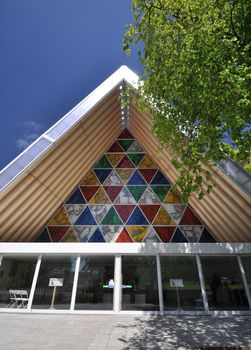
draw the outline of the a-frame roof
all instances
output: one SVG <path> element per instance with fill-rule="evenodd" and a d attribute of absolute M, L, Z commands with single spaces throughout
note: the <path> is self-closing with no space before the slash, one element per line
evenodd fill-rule
<path fill-rule="evenodd" d="M 161 158 L 157 155 L 160 145 L 151 132 L 151 116 L 143 114 L 135 106 L 130 105 L 127 114 L 121 110 L 119 99 L 120 88 L 125 82 L 137 88 L 138 76 L 125 66 L 122 66 L 82 101 L 40 137 L 3 170 L 0 174 L 1 206 L 0 227 L 0 240 L 5 241 L 30 241 L 35 236 L 55 210 L 60 206 L 83 176 L 112 143 L 123 129 L 126 123 L 130 131 L 173 182 L 177 177 L 177 172 L 171 163 L 169 151 L 163 151 Z M 250 177 L 234 164 L 230 162 L 226 166 L 231 167 L 232 172 L 242 189 L 238 186 L 218 168 L 214 169 L 214 180 L 217 186 L 213 193 L 202 201 L 198 201 L 195 197 L 191 197 L 191 204 L 203 220 L 220 241 L 239 242 L 251 241 L 250 199 L 247 194 L 250 184 Z"/>

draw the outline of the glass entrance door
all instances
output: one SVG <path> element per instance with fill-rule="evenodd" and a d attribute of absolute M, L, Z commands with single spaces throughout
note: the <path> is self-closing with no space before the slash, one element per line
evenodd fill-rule
<path fill-rule="evenodd" d="M 159 310 L 158 285 L 157 279 L 156 256 L 122 256 L 122 301 L 121 310 L 141 310 L 150 311 Z"/>

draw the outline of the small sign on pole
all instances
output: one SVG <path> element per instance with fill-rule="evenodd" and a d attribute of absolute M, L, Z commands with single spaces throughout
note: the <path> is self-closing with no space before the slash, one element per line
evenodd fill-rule
<path fill-rule="evenodd" d="M 53 291 L 51 303 L 50 309 L 54 309 L 54 305 L 56 292 L 56 288 L 58 287 L 62 287 L 63 285 L 63 283 L 64 279 L 62 278 L 50 278 L 49 281 L 49 286 L 52 287 L 53 287 Z"/>

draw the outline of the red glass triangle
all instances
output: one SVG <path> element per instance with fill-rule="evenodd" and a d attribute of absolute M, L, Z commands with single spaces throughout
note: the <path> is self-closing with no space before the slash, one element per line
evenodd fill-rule
<path fill-rule="evenodd" d="M 148 183 L 150 183 L 153 177 L 157 170 L 158 169 L 139 169 L 139 171 L 144 178 Z"/>
<path fill-rule="evenodd" d="M 125 228 L 124 228 L 118 237 L 116 241 L 116 243 L 129 243 L 133 242 L 132 239 L 128 233 Z"/>
<path fill-rule="evenodd" d="M 57 242 L 61 241 L 61 240 L 67 231 L 69 230 L 70 226 L 63 226 L 65 227 L 59 226 L 49 226 L 48 229 L 49 232 L 51 237 L 52 242 Z"/>
<path fill-rule="evenodd" d="M 117 168 L 133 168 L 135 167 L 128 157 L 127 156 L 126 154 L 122 159 L 117 166 Z"/>
<path fill-rule="evenodd" d="M 200 221 L 193 212 L 190 208 L 190 207 L 187 206 L 187 208 L 185 210 L 181 220 L 179 224 L 180 225 L 202 225 L 202 223 Z"/>
<path fill-rule="evenodd" d="M 146 217 L 150 223 L 152 222 L 156 215 L 160 207 L 160 205 L 140 205 L 140 207 Z"/>
<path fill-rule="evenodd" d="M 126 127 L 122 132 L 118 138 L 119 139 L 134 139 L 134 138 L 128 130 Z"/>
<path fill-rule="evenodd" d="M 97 191 L 99 188 L 99 186 L 80 186 L 80 188 L 87 202 L 89 202 L 94 195 Z"/>
<path fill-rule="evenodd" d="M 113 202 L 116 198 L 120 192 L 122 190 L 123 186 L 105 186 L 104 188 L 107 194 L 111 200 Z"/>
<path fill-rule="evenodd" d="M 135 205 L 115 205 L 115 209 L 116 209 L 120 217 L 124 223 L 126 222 L 132 212 L 135 207 Z"/>
<path fill-rule="evenodd" d="M 117 141 L 115 141 L 112 146 L 111 146 L 107 152 L 123 153 L 125 152 L 123 150 Z"/>
<path fill-rule="evenodd" d="M 161 238 L 162 242 L 169 242 L 175 230 L 176 226 L 154 226 L 154 230 L 156 231 L 160 238 Z"/>

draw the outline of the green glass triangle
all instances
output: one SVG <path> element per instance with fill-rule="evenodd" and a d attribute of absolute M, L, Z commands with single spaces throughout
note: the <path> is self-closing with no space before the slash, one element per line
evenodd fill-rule
<path fill-rule="evenodd" d="M 118 140 L 119 145 L 120 144 L 124 151 L 128 151 L 127 150 L 131 145 L 134 141 L 135 140 L 128 139 L 126 140 Z"/>
<path fill-rule="evenodd" d="M 163 202 L 167 194 L 170 189 L 171 186 L 167 185 L 153 185 L 151 186 L 154 192 L 157 196 L 161 202 Z"/>
<path fill-rule="evenodd" d="M 38 242 L 49 242 L 51 241 L 48 234 L 46 228 L 38 237 L 35 241 Z"/>
<path fill-rule="evenodd" d="M 105 155 L 96 163 L 94 168 L 111 168 L 113 167 L 110 163 L 106 156 Z"/>
<path fill-rule="evenodd" d="M 103 225 L 121 225 L 122 223 L 119 217 L 114 208 L 115 207 L 111 207 L 107 214 L 104 218 L 101 223 Z"/>
<path fill-rule="evenodd" d="M 145 154 L 139 153 L 130 153 L 130 154 L 128 153 L 127 155 L 134 164 L 135 166 L 139 166 L 138 165 L 141 161 L 143 158 Z"/>
<path fill-rule="evenodd" d="M 147 186 L 138 186 L 134 185 L 136 186 L 127 186 L 127 187 L 129 191 L 132 195 L 136 201 L 137 202 L 138 202 L 145 190 Z"/>

